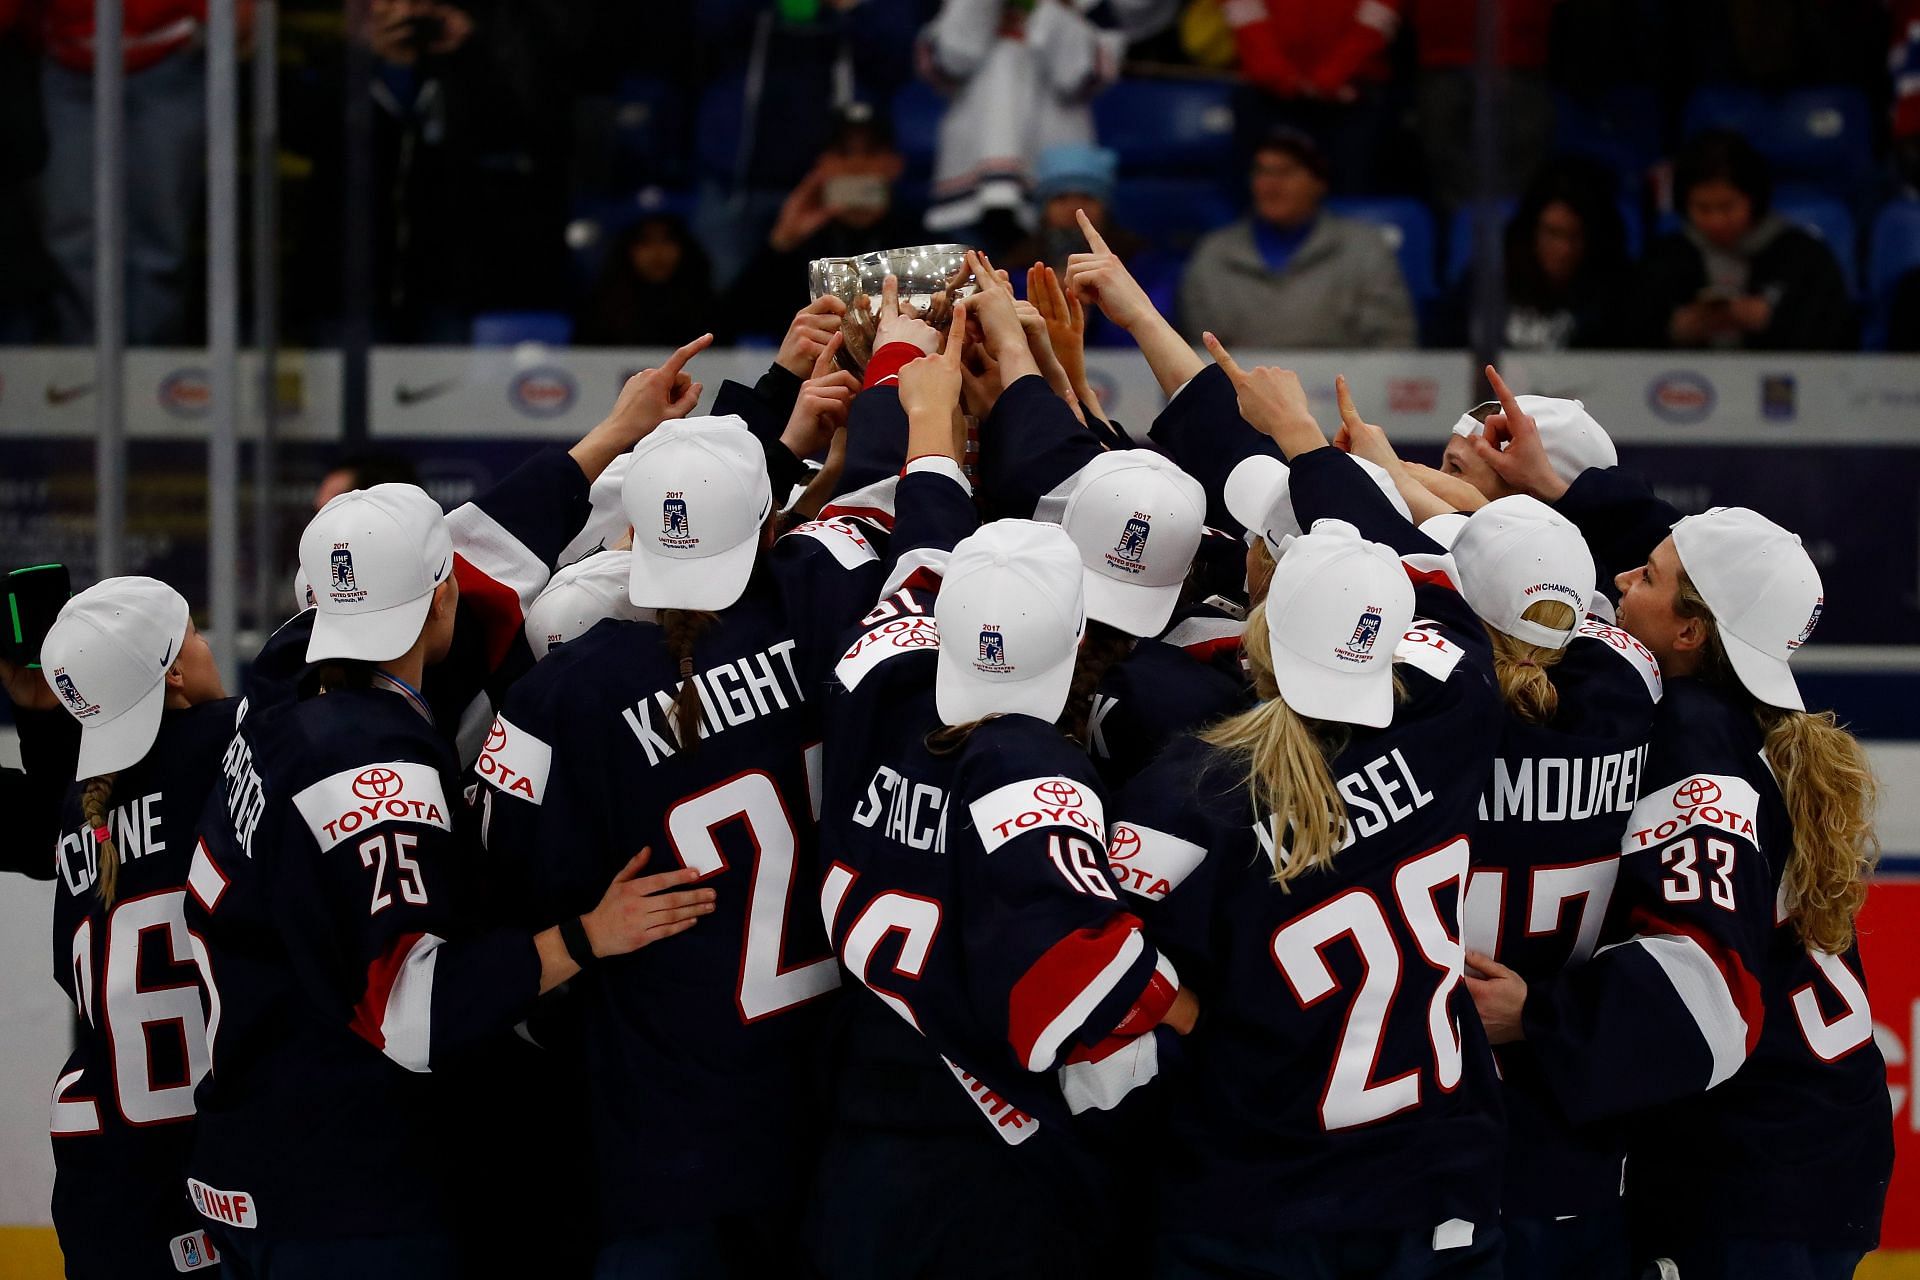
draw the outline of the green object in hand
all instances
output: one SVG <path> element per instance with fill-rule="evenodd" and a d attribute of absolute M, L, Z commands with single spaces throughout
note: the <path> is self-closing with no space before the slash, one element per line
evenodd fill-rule
<path fill-rule="evenodd" d="M 799 23 L 812 23 L 817 19 L 819 10 L 819 0 L 777 0 L 779 16 L 786 22 Z"/>

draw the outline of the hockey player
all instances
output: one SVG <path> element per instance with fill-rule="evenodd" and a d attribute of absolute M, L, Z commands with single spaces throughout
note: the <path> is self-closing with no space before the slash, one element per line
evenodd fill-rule
<path fill-rule="evenodd" d="M 195 826 L 234 726 L 236 700 L 226 698 L 206 642 L 193 626 L 186 601 L 164 583 L 143 576 L 105 579 L 66 602 L 44 642 L 41 667 L 63 706 L 80 724 L 79 778 L 66 797 L 55 850 L 54 972 L 77 1010 L 76 1043 L 54 1089 L 51 1125 L 56 1167 L 53 1214 L 68 1275 L 78 1280 L 174 1276 L 216 1266 L 217 1255 L 185 1194 L 186 1163 L 193 1142 L 194 1089 L 206 1072 L 208 1011 L 193 977 L 196 942 L 188 933 L 183 902 L 202 873 L 193 859 Z"/>
<path fill-rule="evenodd" d="M 305 656 L 319 666 L 305 697 L 248 710 L 222 761 L 224 785 L 209 806 L 191 876 L 187 928 L 208 994 L 207 1075 L 188 1188 L 229 1269 L 240 1276 L 447 1276 L 456 1274 L 445 1132 L 473 1118 L 443 1116 L 431 1072 L 523 1017 L 537 996 L 579 971 L 573 954 L 616 955 L 689 928 L 712 909 L 711 890 L 681 888 L 694 877 L 680 870 L 637 878 L 647 853 L 625 859 L 592 912 L 566 929 L 470 931 L 462 926 L 473 906 L 472 849 L 457 806 L 457 764 L 419 692 L 423 670 L 448 652 L 459 595 L 452 543 L 437 504 L 414 486 L 384 485 L 336 497 L 306 528 L 300 560 L 319 597 Z"/>
<path fill-rule="evenodd" d="M 1662 680 L 1654 657 L 1638 640 L 1586 614 L 1594 594 L 1593 557 L 1576 526 L 1534 498 L 1515 494 L 1480 505 L 1452 534 L 1449 558 L 1434 565 L 1451 578 L 1486 628 L 1505 711 L 1498 750 L 1481 798 L 1463 914 L 1466 943 L 1536 982 L 1593 955 L 1612 898 L 1623 831 L 1635 802 Z M 1629 1269 L 1625 1216 L 1620 1199 L 1622 1145 L 1613 1133 L 1580 1133 L 1567 1123 L 1525 1042 L 1498 1048 L 1508 1116 L 1508 1150 L 1503 1212 L 1508 1277 L 1611 1280 Z M 1364 484 L 1344 495 L 1325 493 L 1310 513 L 1350 518 L 1366 536 L 1394 545 L 1418 565 L 1430 544 Z M 1361 417 L 1341 380 L 1342 442 L 1398 482 L 1424 511 L 1436 504 L 1379 431 Z"/>
<path fill-rule="evenodd" d="M 573 992 L 582 1002 L 601 1215 L 599 1277 L 763 1275 L 785 1265 L 815 1156 L 819 1120 L 812 1061 L 827 997 L 840 983 L 815 910 L 820 685 L 842 633 L 877 599 L 883 564 L 861 527 L 847 520 L 807 524 L 777 539 L 764 450 L 737 418 L 698 418 L 667 426 L 638 446 L 622 494 L 635 534 L 627 586 L 632 605 L 657 612 L 657 622 L 608 619 L 552 653 L 512 690 L 479 763 L 488 844 L 496 858 L 522 868 L 529 911 L 538 923 L 566 920 L 587 907 L 624 848 L 646 846 L 719 892 L 717 915 L 679 943 L 591 971 Z"/>
<path fill-rule="evenodd" d="M 1490 769 L 1500 721 L 1488 636 L 1458 596 L 1434 578 L 1415 586 L 1391 549 L 1362 539 L 1351 524 L 1330 519 L 1298 539 L 1276 568 L 1267 601 L 1249 617 L 1246 649 L 1261 704 L 1196 738 L 1181 739 L 1120 796 L 1109 852 L 1123 887 L 1145 903 L 1149 934 L 1207 999 L 1208 1017 L 1187 1044 L 1185 1070 L 1173 1079 L 1171 1130 L 1156 1215 L 1162 1228 L 1157 1274 L 1168 1277 L 1381 1274 L 1409 1277 L 1498 1277 L 1501 1107 L 1493 1060 L 1461 984 L 1460 906 L 1480 779 Z M 1244 373 L 1210 340 L 1246 419 L 1271 433 L 1292 462 L 1292 500 L 1306 522 L 1328 495 L 1372 489 L 1350 458 L 1326 446 L 1297 378 L 1276 368 Z"/>
<path fill-rule="evenodd" d="M 1751 510 L 1725 507 L 1685 519 L 1618 470 L 1586 470 L 1570 485 L 1558 478 L 1528 417 L 1489 369 L 1504 406 L 1475 450 L 1515 488 L 1552 502 L 1579 525 L 1603 560 L 1641 565 L 1619 577 L 1621 626 L 1656 655 L 1666 683 L 1636 804 L 1623 836 L 1611 928 L 1593 959 L 1549 982 L 1532 982 L 1489 959 L 1473 956 L 1475 1000 L 1494 1040 L 1525 1040 L 1558 1104 L 1575 1123 L 1635 1114 L 1628 1166 L 1629 1207 L 1640 1257 L 1673 1259 L 1684 1277 L 1844 1277 L 1876 1242 L 1892 1159 L 1891 1113 L 1853 928 L 1878 846 L 1872 827 L 1874 784 L 1863 750 L 1827 713 L 1808 714 L 1787 660 L 1810 638 L 1824 605 L 1819 575 L 1796 536 Z"/>
<path fill-rule="evenodd" d="M 1106 1228 L 1101 1178 L 1075 1135 L 1072 1114 L 1113 1107 L 1157 1074 L 1157 1026 L 1190 1027 L 1194 1004 L 1121 906 L 1103 858 L 1104 820 L 1100 780 L 1084 753 L 1054 725 L 1067 699 L 1082 622 L 1080 556 L 1058 527 L 1018 520 L 995 521 L 950 549 L 974 519 L 948 426 L 960 386 L 960 356 L 951 341 L 945 356 L 911 362 L 899 374 L 916 453 L 898 487 L 897 565 L 890 592 L 862 622 L 833 670 L 823 839 L 832 856 L 821 893 L 821 908 L 843 967 L 868 991 L 850 998 L 834 1106 L 835 1126 L 819 1181 L 810 1232 L 822 1271 L 836 1280 L 907 1275 L 1051 1276 L 1100 1272 L 1118 1237 Z"/>

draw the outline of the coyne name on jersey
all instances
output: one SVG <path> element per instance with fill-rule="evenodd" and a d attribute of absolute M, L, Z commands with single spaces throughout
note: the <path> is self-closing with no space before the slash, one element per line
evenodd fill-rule
<path fill-rule="evenodd" d="M 790 638 L 781 640 L 762 651 L 734 661 L 724 662 L 690 677 L 701 692 L 701 739 L 807 701 L 802 683 L 796 674 L 793 653 L 797 642 Z M 643 748 L 650 767 L 678 753 L 671 715 L 676 692 L 660 690 L 622 710 L 622 717 Z"/>
<path fill-rule="evenodd" d="M 121 864 L 166 851 L 167 845 L 158 833 L 162 822 L 160 803 L 163 793 L 154 792 L 112 807 L 107 819 Z M 63 883 L 71 895 L 78 896 L 87 892 L 98 879 L 98 845 L 92 829 L 84 829 L 62 833 L 56 859 Z"/>

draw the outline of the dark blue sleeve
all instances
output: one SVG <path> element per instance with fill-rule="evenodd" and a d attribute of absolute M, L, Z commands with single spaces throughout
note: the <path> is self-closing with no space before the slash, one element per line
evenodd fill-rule
<path fill-rule="evenodd" d="M 1672 525 L 1683 517 L 1678 510 L 1653 494 L 1639 474 L 1619 468 L 1589 468 L 1580 474 L 1554 507 L 1576 525 L 1602 564 L 1617 572 L 1645 564 L 1654 548 L 1669 535 Z"/>
<path fill-rule="evenodd" d="M 978 513 L 968 492 L 950 477 L 933 471 L 913 471 L 902 477 L 897 488 L 895 525 L 888 546 L 884 579 L 893 582 L 901 564 L 924 563 L 930 565 L 943 553 L 947 553 L 979 526 Z"/>
<path fill-rule="evenodd" d="M 890 383 L 863 390 L 856 395 L 849 411 L 847 427 L 847 454 L 844 470 L 833 496 L 837 497 L 867 488 L 899 473 L 906 462 L 908 424 L 906 415 L 900 404 L 897 385 Z"/>
<path fill-rule="evenodd" d="M 590 511 L 589 483 L 579 466 L 564 449 L 550 448 L 540 451 L 470 503 L 506 531 L 551 572 L 563 550 L 583 528 Z M 453 530 L 456 551 L 462 550 L 457 524 Z M 450 513 L 450 520 L 459 516 L 463 508 Z"/>
<path fill-rule="evenodd" d="M 1104 452 L 1099 439 L 1075 418 L 1072 411 L 1039 374 L 1031 374 L 1007 386 L 980 428 L 980 467 L 982 495 L 996 515 L 1031 518 L 1041 500 L 1060 489 L 1085 466 Z"/>
<path fill-rule="evenodd" d="M 1289 490 L 1296 517 L 1302 529 L 1310 529 L 1315 520 L 1330 518 L 1344 520 L 1356 526 L 1363 537 L 1392 547 L 1399 555 L 1445 555 L 1445 548 L 1425 535 L 1397 511 L 1373 480 L 1351 457 L 1337 448 L 1323 448 L 1301 454 L 1291 463 Z"/>
<path fill-rule="evenodd" d="M 797 403 L 803 380 L 776 363 L 751 387 L 729 380 L 723 381 L 716 395 L 711 413 L 715 415 L 739 415 L 751 431 L 764 442 L 778 441 Z"/>
<path fill-rule="evenodd" d="M 1237 536 L 1245 530 L 1227 511 L 1224 495 L 1227 478 L 1242 459 L 1261 454 L 1280 459 L 1279 447 L 1239 415 L 1236 393 L 1222 368 L 1210 363 L 1170 400 L 1150 428 L 1150 439 L 1188 473 L 1200 481 L 1207 494 L 1207 524 Z"/>

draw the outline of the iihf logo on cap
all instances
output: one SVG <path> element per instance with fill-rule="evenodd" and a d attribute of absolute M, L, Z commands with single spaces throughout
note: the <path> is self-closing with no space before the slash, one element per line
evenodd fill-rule
<path fill-rule="evenodd" d="M 1373 656 L 1371 652 L 1378 637 L 1382 626 L 1382 614 L 1379 606 L 1369 605 L 1358 620 L 1351 636 L 1335 655 L 1347 661 L 1370 661 Z"/>
<path fill-rule="evenodd" d="M 53 675 L 54 684 L 57 690 L 76 716 L 90 716 L 99 710 L 97 705 L 90 704 L 81 694 L 63 668 L 55 668 Z"/>
<path fill-rule="evenodd" d="M 662 502 L 662 530 L 659 541 L 664 545 L 680 547 L 689 547 L 697 545 L 698 540 L 691 535 L 688 509 L 682 492 L 669 492 Z"/>
<path fill-rule="evenodd" d="M 1796 650 L 1801 647 L 1809 640 L 1821 617 L 1824 606 L 1824 596 L 1817 598 L 1811 614 L 1800 635 L 1795 639 L 1790 641 L 1788 645 L 1789 650 Z"/>
<path fill-rule="evenodd" d="M 1006 663 L 1004 638 L 1000 630 L 991 626 L 981 628 L 979 633 L 978 656 L 974 665 L 979 670 L 991 673 L 1006 673 L 1013 669 Z"/>
<path fill-rule="evenodd" d="M 353 559 L 348 543 L 334 543 L 330 558 L 331 588 L 329 594 L 335 602 L 344 602 L 363 599 L 367 593 L 357 587 Z"/>
<path fill-rule="evenodd" d="M 1150 533 L 1150 516 L 1136 511 L 1127 521 L 1117 544 L 1106 558 L 1111 565 L 1129 572 L 1139 572 Z"/>

